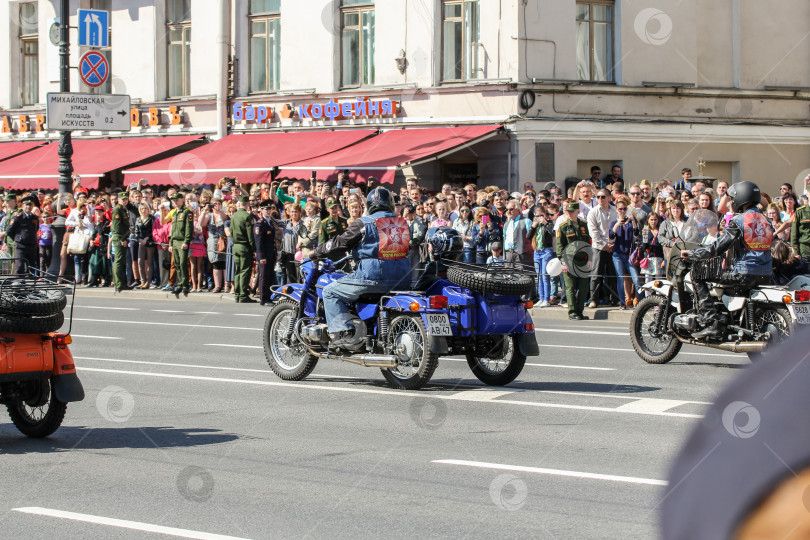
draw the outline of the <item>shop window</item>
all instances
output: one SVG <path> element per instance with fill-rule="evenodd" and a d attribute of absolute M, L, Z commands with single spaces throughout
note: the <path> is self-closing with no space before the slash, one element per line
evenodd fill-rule
<path fill-rule="evenodd" d="M 444 1 L 442 7 L 443 11 L 442 50 L 442 81 L 456 81 L 479 78 L 483 78 L 483 68 L 479 66 L 480 26 L 479 1 Z"/>
<path fill-rule="evenodd" d="M 604 82 L 612 82 L 614 77 L 613 17 L 614 9 L 613 1 L 578 1 L 576 5 L 576 19 L 577 47 L 576 58 L 578 79 L 583 81 Z"/>
<path fill-rule="evenodd" d="M 106 59 L 111 69 L 112 65 L 112 55 L 111 47 L 112 43 L 111 24 L 108 24 L 108 47 L 100 48 L 95 47 L 91 48 L 87 47 L 80 47 L 80 54 L 93 50 L 102 54 Z M 105 83 L 97 87 L 89 87 L 80 81 L 81 92 L 112 93 L 112 73 L 110 73 Z M 90 0 L 88 9 L 101 10 L 110 12 L 112 0 Z"/>
<path fill-rule="evenodd" d="M 341 14 L 342 20 L 341 63 L 341 87 L 346 88 L 373 85 L 375 76 L 374 67 L 374 37 L 375 13 L 373 0 L 342 0 Z"/>
<path fill-rule="evenodd" d="M 279 86 L 280 70 L 280 0 L 250 0 L 249 18 L 250 34 L 250 92 L 266 92 L 278 90 Z"/>
<path fill-rule="evenodd" d="M 191 42 L 191 15 L 190 0 L 168 0 L 167 5 L 168 64 L 168 97 L 175 97 L 186 96 L 190 94 L 190 64 Z"/>
<path fill-rule="evenodd" d="M 38 11 L 36 2 L 23 3 L 18 5 L 20 25 L 19 32 L 21 59 L 21 105 L 33 105 L 38 103 L 39 98 L 38 27 Z"/>

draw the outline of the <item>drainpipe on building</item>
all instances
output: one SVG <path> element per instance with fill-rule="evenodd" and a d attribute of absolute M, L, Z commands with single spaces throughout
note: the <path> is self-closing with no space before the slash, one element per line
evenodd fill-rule
<path fill-rule="evenodd" d="M 217 0 L 217 12 L 219 15 L 219 22 L 216 41 L 217 45 L 217 70 L 218 84 L 216 101 L 217 111 L 217 139 L 221 139 L 227 135 L 228 80 L 228 73 L 227 69 L 229 46 L 228 39 L 229 17 L 228 0 Z"/>

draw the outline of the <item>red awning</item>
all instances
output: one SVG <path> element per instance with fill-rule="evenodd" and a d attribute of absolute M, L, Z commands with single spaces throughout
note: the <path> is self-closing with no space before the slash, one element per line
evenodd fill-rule
<path fill-rule="evenodd" d="M 284 133 L 232 134 L 202 147 L 147 165 L 124 171 L 126 175 L 146 178 L 151 184 L 164 185 L 177 185 L 214 183 L 224 176 L 232 176 L 245 183 L 270 181 L 271 169 L 285 164 L 312 158 L 347 147 L 375 134 L 377 130 L 350 130 L 346 131 L 319 131 Z"/>
<path fill-rule="evenodd" d="M 91 189 L 97 189 L 99 178 L 107 173 L 144 160 L 201 138 L 200 134 L 191 136 L 174 136 L 170 137 L 72 140 L 73 152 L 72 160 L 75 174 L 82 178 L 82 186 Z M 56 189 L 58 185 L 58 143 L 54 142 L 45 146 L 7 160 L 0 162 L 0 185 L 13 190 L 38 189 Z"/>
<path fill-rule="evenodd" d="M 13 142 L 0 143 L 0 162 L 33 149 L 47 143 L 48 141 L 43 140 L 41 141 L 35 141 Z"/>
<path fill-rule="evenodd" d="M 344 169 L 349 169 L 352 174 L 349 178 L 365 180 L 370 176 L 376 176 L 379 182 L 393 183 L 396 170 L 442 157 L 495 135 L 502 126 L 497 125 L 432 128 L 410 128 L 387 131 L 350 147 L 315 158 L 283 166 L 282 174 L 300 170 L 316 170 L 318 178 L 331 179 Z"/>

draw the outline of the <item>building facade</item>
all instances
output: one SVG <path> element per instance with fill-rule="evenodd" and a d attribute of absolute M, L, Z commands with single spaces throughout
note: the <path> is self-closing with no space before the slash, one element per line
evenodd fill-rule
<path fill-rule="evenodd" d="M 491 124 L 505 126 L 502 134 L 401 173 L 398 179 L 416 173 L 429 188 L 448 180 L 462 182 L 470 180 L 517 189 L 528 181 L 542 183 L 589 176 L 590 165 L 621 164 L 627 181 L 677 179 L 681 169 L 705 161 L 704 174 L 732 181 L 755 180 L 772 193 L 783 181 L 798 185 L 810 169 L 810 49 L 807 45 L 810 4 L 804 0 L 783 0 L 777 4 L 732 0 L 348 0 L 72 0 L 70 26 L 78 28 L 77 8 L 110 10 L 110 46 L 102 50 L 111 65 L 111 80 L 94 90 L 82 85 L 75 70 L 71 70 L 71 90 L 124 94 L 132 96 L 131 132 L 115 134 L 73 132 L 75 137 L 204 134 L 214 138 L 237 132 L 412 128 Z M 58 48 L 51 40 L 58 0 L 10 1 L 0 11 L 0 27 L 8 29 L 7 39 L 0 39 L 0 57 L 9 59 L 0 82 L 0 140 L 37 140 L 58 136 L 46 128 L 45 95 L 58 90 Z M 76 66 L 84 49 L 76 46 L 76 29 L 71 29 L 71 65 Z"/>

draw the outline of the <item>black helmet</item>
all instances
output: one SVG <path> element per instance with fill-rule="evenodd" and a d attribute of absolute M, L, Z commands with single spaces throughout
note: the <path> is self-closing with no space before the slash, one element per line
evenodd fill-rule
<path fill-rule="evenodd" d="M 463 250 L 463 241 L 461 236 L 455 229 L 448 227 L 435 227 L 428 230 L 426 234 L 426 240 L 432 247 L 432 254 L 435 261 L 440 259 L 453 261 L 458 260 Z"/>
<path fill-rule="evenodd" d="M 377 187 L 368 194 L 367 199 L 368 213 L 371 214 L 381 211 L 393 212 L 394 208 L 394 200 L 392 194 L 385 188 Z"/>
<path fill-rule="evenodd" d="M 761 195 L 759 187 L 755 183 L 748 181 L 744 181 L 732 185 L 727 192 L 732 202 L 732 208 L 733 212 L 738 213 L 742 212 L 751 207 L 758 205 L 761 201 Z"/>

